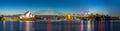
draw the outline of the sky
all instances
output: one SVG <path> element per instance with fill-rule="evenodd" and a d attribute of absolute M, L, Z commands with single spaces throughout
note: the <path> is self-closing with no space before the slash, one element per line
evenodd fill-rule
<path fill-rule="evenodd" d="M 38 12 L 36 11 L 41 11 L 49 9 L 54 10 L 55 10 L 65 13 L 76 13 L 80 14 L 81 13 L 85 13 L 89 11 L 89 12 L 94 13 L 107 14 L 111 15 L 120 16 L 119 12 L 120 14 L 120 0 L 0 0 L 0 14 L 11 14 L 9 15 L 18 14 L 23 14 L 27 11 L 29 11 L 33 13 Z"/>

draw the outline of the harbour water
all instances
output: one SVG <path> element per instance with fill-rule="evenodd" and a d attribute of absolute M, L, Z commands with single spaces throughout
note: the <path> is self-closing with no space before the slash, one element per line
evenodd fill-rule
<path fill-rule="evenodd" d="M 86 21 L 82 20 L 80 21 L 69 21 L 71 22 L 65 21 L 57 21 L 53 22 L 43 21 L 33 21 L 35 22 L 31 21 L 23 21 L 25 22 L 21 21 L 0 21 L 0 31 L 119 31 L 120 29 L 119 30 L 120 26 L 120 20 L 116 20 L 106 21 Z"/>

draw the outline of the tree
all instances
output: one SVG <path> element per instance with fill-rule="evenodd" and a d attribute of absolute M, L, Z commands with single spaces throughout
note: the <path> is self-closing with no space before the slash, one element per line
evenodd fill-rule
<path fill-rule="evenodd" d="M 5 20 L 5 16 L 3 14 L 1 17 L 1 20 L 5 21 L 3 20 Z"/>

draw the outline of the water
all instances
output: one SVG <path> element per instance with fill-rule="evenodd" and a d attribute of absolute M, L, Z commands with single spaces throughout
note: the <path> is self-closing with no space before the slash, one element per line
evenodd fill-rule
<path fill-rule="evenodd" d="M 16 22 L 10 21 L 4 22 L 0 21 L 0 31 L 119 31 L 120 29 L 120 20 L 104 21 L 85 21 L 81 20 L 83 21 L 70 21 L 70 23 L 66 21 L 57 21 L 49 23 L 46 21 L 37 21 L 33 22 L 29 21 L 23 22 L 22 21 Z"/>

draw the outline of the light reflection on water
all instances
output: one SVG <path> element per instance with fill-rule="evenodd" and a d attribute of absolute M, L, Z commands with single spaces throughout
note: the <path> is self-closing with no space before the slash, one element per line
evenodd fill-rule
<path fill-rule="evenodd" d="M 120 31 L 119 30 L 120 26 L 119 28 L 120 24 L 119 26 L 120 22 L 120 21 L 85 21 L 81 20 L 83 21 L 70 21 L 70 23 L 69 23 L 66 21 L 53 22 L 49 23 L 46 21 L 35 21 L 37 22 L 27 21 L 23 22 L 23 21 L 16 22 L 10 21 L 5 21 L 7 22 L 3 21 L 3 23 L 1 20 L 0 25 L 0 31 L 48 31 L 48 24 L 52 26 L 49 27 L 51 27 L 51 31 Z M 69 26 L 71 27 L 68 27 Z M 70 30 L 68 30 L 68 29 L 69 29 Z"/>
<path fill-rule="evenodd" d="M 87 21 L 87 31 L 91 31 L 91 22 L 89 21 Z"/>

